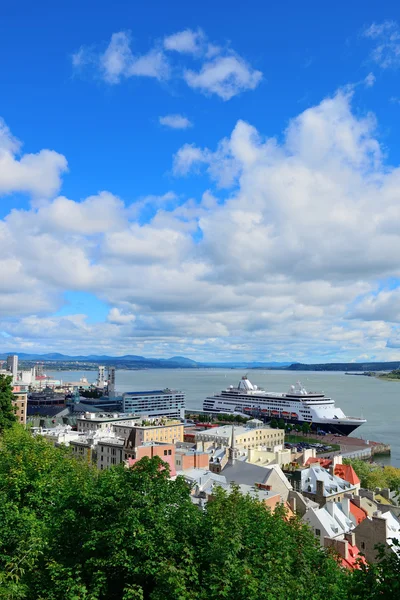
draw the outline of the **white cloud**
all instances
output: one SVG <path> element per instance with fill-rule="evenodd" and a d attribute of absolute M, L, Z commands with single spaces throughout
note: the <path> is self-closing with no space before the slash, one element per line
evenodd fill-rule
<path fill-rule="evenodd" d="M 3 260 L 0 285 L 0 326 L 12 350 L 34 344 L 38 348 L 76 352 L 138 353 L 149 356 L 183 354 L 205 359 L 245 357 L 263 359 L 355 358 L 365 354 L 383 359 L 396 353 L 399 294 L 393 283 L 400 280 L 400 244 L 399 221 L 400 167 L 387 165 L 377 137 L 375 117 L 352 111 L 352 95 L 341 91 L 292 119 L 279 140 L 266 138 L 250 124 L 239 120 L 232 131 L 212 149 L 186 145 L 179 150 L 174 161 L 175 174 L 185 174 L 200 166 L 208 176 L 202 197 L 185 200 L 172 192 L 141 198 L 129 208 L 111 192 L 101 192 L 80 202 L 60 196 L 27 210 L 14 210 L 0 222 L 0 254 Z M 64 290 L 91 292 L 111 310 L 104 322 L 94 323 L 79 311 L 67 317 L 51 316 L 60 306 Z M 227 189 L 221 199 L 208 190 L 213 181 Z M 5 130 L 3 146 L 14 152 L 16 143 Z"/>
<path fill-rule="evenodd" d="M 127 324 L 131 323 L 136 320 L 135 319 L 135 315 L 131 314 L 123 313 L 120 309 L 114 307 L 114 308 L 110 309 L 107 319 L 110 323 L 117 324 Z"/>
<path fill-rule="evenodd" d="M 370 88 L 368 87 L 373 87 L 376 81 L 376 79 L 375 75 L 371 72 L 365 77 L 364 81 L 365 87 Z"/>
<path fill-rule="evenodd" d="M 190 29 L 187 29 L 171 35 L 164 38 L 164 46 L 166 50 L 180 52 L 178 53 L 198 54 L 202 49 L 205 37 L 203 32 L 200 30 L 194 31 Z"/>
<path fill-rule="evenodd" d="M 218 56 L 213 60 L 204 63 L 198 73 L 192 70 L 186 70 L 184 74 L 185 81 L 191 88 L 198 89 L 206 94 L 216 94 L 224 100 L 228 100 L 240 93 L 247 90 L 254 90 L 258 85 L 262 78 L 262 73 L 254 69 L 243 59 L 235 54 L 225 56 Z"/>
<path fill-rule="evenodd" d="M 101 77 L 109 84 L 116 84 L 120 83 L 122 78 L 128 78 L 136 76 L 155 78 L 161 81 L 169 78 L 170 74 L 170 67 L 166 56 L 160 48 L 154 48 L 144 54 L 134 54 L 131 49 L 131 37 L 129 32 L 125 31 L 121 31 L 112 34 L 110 42 L 104 52 L 97 52 L 92 49 L 82 46 L 76 53 L 72 55 L 72 64 L 75 69 L 81 69 L 84 67 L 90 67 L 98 71 Z"/>
<path fill-rule="evenodd" d="M 26 154 L 18 155 L 21 145 L 19 141 L 13 137 L 9 129 L 1 118 L 0 121 L 0 195 L 21 192 L 36 196 L 49 197 L 59 190 L 61 183 L 61 175 L 67 171 L 67 162 L 64 156 L 52 150 L 44 149 L 35 154 Z"/>
<path fill-rule="evenodd" d="M 163 117 L 159 117 L 159 121 L 161 125 L 175 129 L 186 129 L 193 126 L 192 125 L 191 121 L 186 117 L 182 115 L 178 114 L 171 114 Z"/>
<path fill-rule="evenodd" d="M 381 67 L 385 69 L 390 68 L 400 68 L 400 29 L 398 23 L 395 21 L 385 21 L 382 23 L 372 23 L 369 27 L 365 29 L 363 33 L 365 37 L 375 41 L 375 45 L 371 53 L 371 59 Z"/>
<path fill-rule="evenodd" d="M 101 52 L 82 46 L 72 57 L 72 67 L 79 71 L 85 68 L 91 69 L 109 84 L 118 84 L 124 79 L 136 76 L 145 76 L 155 78 L 161 81 L 173 76 L 178 79 L 183 78 L 190 87 L 206 94 L 216 94 L 224 100 L 228 100 L 245 90 L 255 90 L 262 78 L 262 73 L 252 68 L 245 60 L 232 50 L 209 42 L 202 30 L 186 29 L 164 38 L 163 45 L 157 44 L 147 53 L 135 55 L 132 51 L 131 34 L 127 31 L 112 33 L 111 39 L 105 51 Z M 169 51 L 169 57 L 177 54 L 190 59 L 200 59 L 202 64 L 199 71 L 189 69 L 181 64 L 171 64 L 165 53 Z"/>

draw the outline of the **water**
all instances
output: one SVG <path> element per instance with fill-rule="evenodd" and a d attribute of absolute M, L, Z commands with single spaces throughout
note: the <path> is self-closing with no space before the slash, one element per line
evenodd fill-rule
<path fill-rule="evenodd" d="M 309 372 L 269 371 L 254 370 L 248 372 L 249 379 L 255 384 L 269 391 L 281 392 L 286 391 L 298 380 L 310 391 L 321 391 L 333 398 L 346 415 L 366 418 L 368 422 L 353 433 L 354 436 L 390 444 L 392 451 L 390 463 L 400 468 L 400 382 L 383 381 L 372 377 L 350 376 L 335 372 Z M 186 408 L 191 409 L 201 409 L 205 397 L 213 394 L 230 385 L 236 385 L 243 373 L 239 370 L 225 369 L 194 370 L 186 369 L 177 370 L 153 369 L 136 371 L 116 371 L 116 388 L 119 392 L 161 389 L 167 387 L 183 390 L 186 394 Z M 98 372 L 74 372 L 53 372 L 48 374 L 64 381 L 78 381 L 80 377 L 86 376 L 91 383 L 95 381 Z"/>

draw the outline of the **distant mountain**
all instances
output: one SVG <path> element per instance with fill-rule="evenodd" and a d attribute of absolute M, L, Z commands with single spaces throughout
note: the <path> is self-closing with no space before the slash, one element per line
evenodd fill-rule
<path fill-rule="evenodd" d="M 287 367 L 287 370 L 298 371 L 347 371 L 351 372 L 378 371 L 389 371 L 400 368 L 400 361 L 395 362 L 370 362 L 356 363 L 352 362 L 344 363 L 332 363 L 312 364 L 294 363 Z"/>
<path fill-rule="evenodd" d="M 191 359 L 184 357 L 179 356 L 175 356 L 165 360 L 172 362 L 178 363 L 183 365 L 192 366 L 198 366 L 199 363 Z"/>

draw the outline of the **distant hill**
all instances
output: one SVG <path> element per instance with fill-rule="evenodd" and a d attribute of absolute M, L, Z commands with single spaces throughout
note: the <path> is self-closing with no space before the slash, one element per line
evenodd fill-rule
<path fill-rule="evenodd" d="M 287 367 L 287 370 L 296 371 L 347 371 L 351 372 L 378 371 L 389 371 L 400 368 L 400 361 L 395 362 L 370 362 L 356 363 L 352 362 L 344 363 L 330 363 L 312 364 L 294 363 Z"/>

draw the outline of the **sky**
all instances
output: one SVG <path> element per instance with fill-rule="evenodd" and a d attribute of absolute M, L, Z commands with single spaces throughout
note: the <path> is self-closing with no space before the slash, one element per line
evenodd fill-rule
<path fill-rule="evenodd" d="M 195 2 L 75 0 L 57 2 L 17 0 L 3 3 L 0 16 L 0 346 L 1 352 L 136 355 L 151 357 L 185 356 L 200 361 L 232 361 L 236 360 L 322 362 L 400 359 L 400 3 L 348 0 L 321 7 L 321 2 L 209 1 Z"/>

